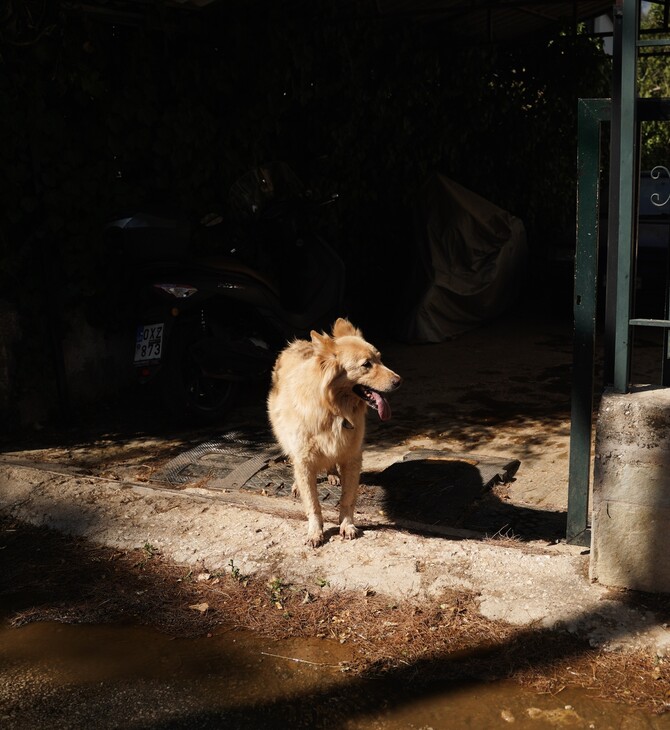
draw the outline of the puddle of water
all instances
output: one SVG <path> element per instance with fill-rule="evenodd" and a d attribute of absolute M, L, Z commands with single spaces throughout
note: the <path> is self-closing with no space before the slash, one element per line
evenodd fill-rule
<path fill-rule="evenodd" d="M 195 639 L 175 639 L 142 627 L 66 625 L 43 623 L 16 629 L 0 628 L 0 726 L 5 730 L 24 728 L 189 728 L 270 728 L 275 727 L 369 729 L 387 730 L 461 728 L 587 728 L 627 730 L 670 728 L 670 717 L 654 717 L 629 708 L 593 700 L 583 693 L 565 692 L 555 696 L 533 694 L 512 683 L 489 683 L 482 681 L 456 685 L 446 682 L 416 689 L 407 672 L 382 679 L 362 679 L 342 670 L 352 655 L 349 647 L 325 640 L 292 640 L 273 642 L 244 632 L 231 632 Z"/>

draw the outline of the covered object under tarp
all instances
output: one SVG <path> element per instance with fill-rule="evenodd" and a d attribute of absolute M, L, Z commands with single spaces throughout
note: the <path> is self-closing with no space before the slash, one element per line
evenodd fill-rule
<path fill-rule="evenodd" d="M 407 342 L 439 342 L 462 333 L 504 312 L 520 290 L 526 272 L 527 248 L 525 229 L 521 220 L 444 176 L 434 173 L 421 188 L 415 203 L 415 236 L 407 305 L 398 336 Z"/>

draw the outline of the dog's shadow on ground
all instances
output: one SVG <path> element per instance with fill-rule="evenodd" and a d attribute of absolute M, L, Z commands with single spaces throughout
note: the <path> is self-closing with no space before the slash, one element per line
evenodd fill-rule
<path fill-rule="evenodd" d="M 393 520 L 418 526 L 467 529 L 491 536 L 553 542 L 565 537 L 566 513 L 534 509 L 515 505 L 505 499 L 503 483 L 512 480 L 519 463 L 514 460 L 505 465 L 484 465 L 468 458 L 428 458 L 399 461 L 380 472 L 367 472 L 361 475 L 361 484 L 370 486 L 361 488 L 361 504 L 369 500 L 380 502 L 384 513 Z"/>

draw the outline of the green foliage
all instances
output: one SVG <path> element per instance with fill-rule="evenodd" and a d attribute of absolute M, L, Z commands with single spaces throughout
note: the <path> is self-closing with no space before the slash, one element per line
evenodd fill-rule
<path fill-rule="evenodd" d="M 638 65 L 638 93 L 641 98 L 670 98 L 670 75 L 668 71 L 668 61 L 667 48 L 664 53 L 655 53 L 641 56 Z M 659 164 L 668 164 L 668 150 L 670 146 L 670 129 L 667 121 L 656 121 L 642 123 L 641 146 L 641 167 L 648 170 Z M 663 17 L 664 7 L 660 5 L 650 4 L 647 14 L 641 20 L 641 28 L 649 31 L 663 28 Z M 666 38 L 670 35 L 667 29 L 659 33 L 651 33 L 645 37 L 654 38 Z"/>

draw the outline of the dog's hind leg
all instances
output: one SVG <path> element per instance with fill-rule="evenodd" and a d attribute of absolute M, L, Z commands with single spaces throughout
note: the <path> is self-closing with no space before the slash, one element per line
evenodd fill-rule
<path fill-rule="evenodd" d="M 307 544 L 316 547 L 322 545 L 324 540 L 323 529 L 323 519 L 317 491 L 317 471 L 312 466 L 296 462 L 294 466 L 294 475 L 295 479 L 294 488 L 301 497 L 308 522 L 308 529 Z"/>
<path fill-rule="evenodd" d="M 334 486 L 340 486 L 340 477 L 337 465 L 334 464 L 327 468 L 327 478 L 329 485 Z"/>
<path fill-rule="evenodd" d="M 339 530 L 341 536 L 345 539 L 354 539 L 361 533 L 354 524 L 353 514 L 358 494 L 360 474 L 362 459 L 360 456 L 338 465 L 342 487 L 339 510 L 340 529 Z"/>

